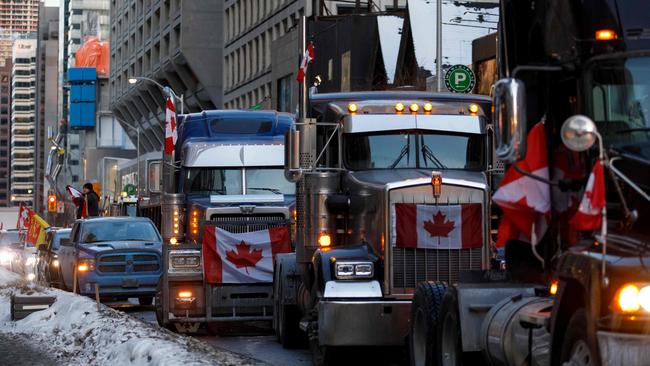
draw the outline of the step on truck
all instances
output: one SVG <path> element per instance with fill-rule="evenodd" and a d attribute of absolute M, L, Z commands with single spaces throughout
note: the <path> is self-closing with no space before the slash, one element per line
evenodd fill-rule
<path fill-rule="evenodd" d="M 327 364 L 341 346 L 403 346 L 408 335 L 411 300 L 417 283 L 424 280 L 456 282 L 461 271 L 488 269 L 493 255 L 489 237 L 490 197 L 490 168 L 493 163 L 489 126 L 490 99 L 483 96 L 404 91 L 355 92 L 318 94 L 313 87 L 308 102 L 309 115 L 287 133 L 285 163 L 286 177 L 296 182 L 296 253 L 277 255 L 275 269 L 275 330 L 283 345 L 292 347 L 307 336 L 316 364 Z"/>
<path fill-rule="evenodd" d="M 535 153 L 526 140 L 527 132 L 541 127 L 547 137 L 543 144 L 548 175 L 518 166 L 519 174 L 550 194 L 549 210 L 543 213 L 548 226 L 536 241 L 510 240 L 505 244 L 506 271 L 461 276 L 458 284 L 435 282 L 421 283 L 415 292 L 410 337 L 411 363 L 415 365 L 473 365 L 487 362 L 492 365 L 647 365 L 650 361 L 650 312 L 649 231 L 650 198 L 648 169 L 650 165 L 650 96 L 650 19 L 646 16 L 648 4 L 644 1 L 592 1 L 570 2 L 558 0 L 530 1 L 501 0 L 501 17 L 499 25 L 499 71 L 502 78 L 494 87 L 495 124 L 498 156 L 511 165 Z M 514 195 L 524 197 L 527 192 L 518 191 Z"/>
<path fill-rule="evenodd" d="M 163 271 L 156 298 L 156 313 L 159 324 L 177 331 L 194 332 L 206 325 L 216 325 L 223 321 L 244 321 L 271 320 L 273 311 L 272 290 L 272 255 L 290 251 L 290 214 L 295 195 L 295 185 L 285 179 L 283 171 L 284 159 L 283 134 L 293 125 L 294 117 L 288 114 L 270 111 L 215 110 L 179 116 L 178 139 L 174 155 L 159 161 L 148 162 L 149 176 L 161 172 L 161 180 L 149 179 L 148 196 L 141 198 L 138 209 L 139 215 L 150 217 L 159 226 L 164 238 Z"/>

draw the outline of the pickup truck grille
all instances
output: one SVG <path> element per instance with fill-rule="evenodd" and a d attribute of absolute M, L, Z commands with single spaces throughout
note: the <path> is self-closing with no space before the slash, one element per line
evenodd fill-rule
<path fill-rule="evenodd" d="M 449 283 L 454 283 L 458 282 L 460 270 L 481 270 L 482 266 L 482 248 L 464 249 L 431 249 L 409 248 L 399 248 L 393 247 L 393 288 L 400 289 L 415 288 L 418 283 L 424 281 L 441 281 Z"/>
<path fill-rule="evenodd" d="M 212 214 L 209 221 L 216 226 L 231 233 L 242 233 L 251 232 L 269 229 L 269 228 L 282 226 L 287 224 L 287 219 L 282 213 L 275 214 L 246 215 L 226 214 Z"/>
<path fill-rule="evenodd" d="M 99 272 L 111 274 L 130 274 L 152 272 L 156 272 L 160 270 L 160 258 L 158 254 L 150 253 L 136 253 L 108 253 L 100 255 L 97 262 L 97 268 Z"/>

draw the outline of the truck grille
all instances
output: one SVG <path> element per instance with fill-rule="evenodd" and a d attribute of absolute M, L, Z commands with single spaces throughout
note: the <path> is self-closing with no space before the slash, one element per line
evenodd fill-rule
<path fill-rule="evenodd" d="M 209 221 L 216 226 L 231 233 L 244 233 L 265 230 L 274 227 L 282 226 L 287 224 L 287 219 L 281 212 L 276 214 L 245 215 L 243 214 L 212 214 Z"/>
<path fill-rule="evenodd" d="M 449 283 L 456 283 L 459 278 L 459 273 L 462 268 L 463 271 L 472 270 L 481 270 L 482 266 L 482 248 L 462 249 L 431 249 L 409 248 L 400 248 L 392 247 L 393 273 L 393 288 L 400 289 L 415 288 L 418 283 L 424 281 L 441 281 Z"/>
<path fill-rule="evenodd" d="M 103 254 L 98 258 L 97 267 L 98 271 L 104 273 L 115 274 L 119 273 L 126 274 L 152 272 L 156 272 L 160 270 L 160 255 L 153 253 L 139 253 L 109 253 Z"/>

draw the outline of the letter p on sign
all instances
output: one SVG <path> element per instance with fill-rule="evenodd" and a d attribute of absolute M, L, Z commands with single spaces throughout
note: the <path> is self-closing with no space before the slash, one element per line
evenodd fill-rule
<path fill-rule="evenodd" d="M 461 93 L 470 93 L 473 89 L 475 85 L 475 78 L 474 74 L 472 70 L 466 66 L 462 65 L 454 65 L 448 69 L 445 75 L 445 84 L 447 88 L 450 92 Z"/>

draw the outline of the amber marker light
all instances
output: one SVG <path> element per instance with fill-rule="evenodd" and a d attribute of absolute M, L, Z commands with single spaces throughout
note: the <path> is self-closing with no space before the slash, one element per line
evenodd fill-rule
<path fill-rule="evenodd" d="M 327 247 L 331 246 L 331 236 L 328 234 L 323 232 L 323 233 L 320 234 L 318 238 L 318 243 L 320 247 Z"/>
<path fill-rule="evenodd" d="M 596 40 L 601 41 L 605 41 L 614 40 L 618 38 L 617 34 L 614 30 L 608 29 L 603 29 L 601 30 L 597 30 L 596 33 Z"/>
<path fill-rule="evenodd" d="M 433 106 L 431 103 L 425 103 L 423 106 L 423 110 L 428 113 L 432 112 Z"/>
<path fill-rule="evenodd" d="M 395 104 L 395 108 L 396 112 L 401 113 L 404 111 L 405 107 L 403 103 L 400 102 Z"/>
<path fill-rule="evenodd" d="M 431 183 L 433 190 L 433 194 L 436 199 L 440 197 L 441 195 L 442 177 L 440 172 L 432 171 L 431 179 Z"/>
<path fill-rule="evenodd" d="M 179 298 L 183 298 L 188 299 L 186 298 L 191 298 L 193 295 L 191 291 L 180 291 L 177 297 Z"/>
<path fill-rule="evenodd" d="M 419 105 L 414 103 L 412 104 L 411 104 L 409 108 L 411 112 L 416 113 L 419 109 Z"/>
<path fill-rule="evenodd" d="M 558 290 L 558 282 L 557 280 L 553 280 L 550 287 L 549 292 L 552 295 L 556 295 Z"/>
<path fill-rule="evenodd" d="M 479 112 L 479 106 L 476 104 L 470 104 L 469 108 L 469 112 L 475 114 Z"/>
<path fill-rule="evenodd" d="M 351 113 L 356 113 L 358 110 L 358 105 L 354 103 L 350 103 L 349 105 L 348 103 L 348 111 Z"/>

